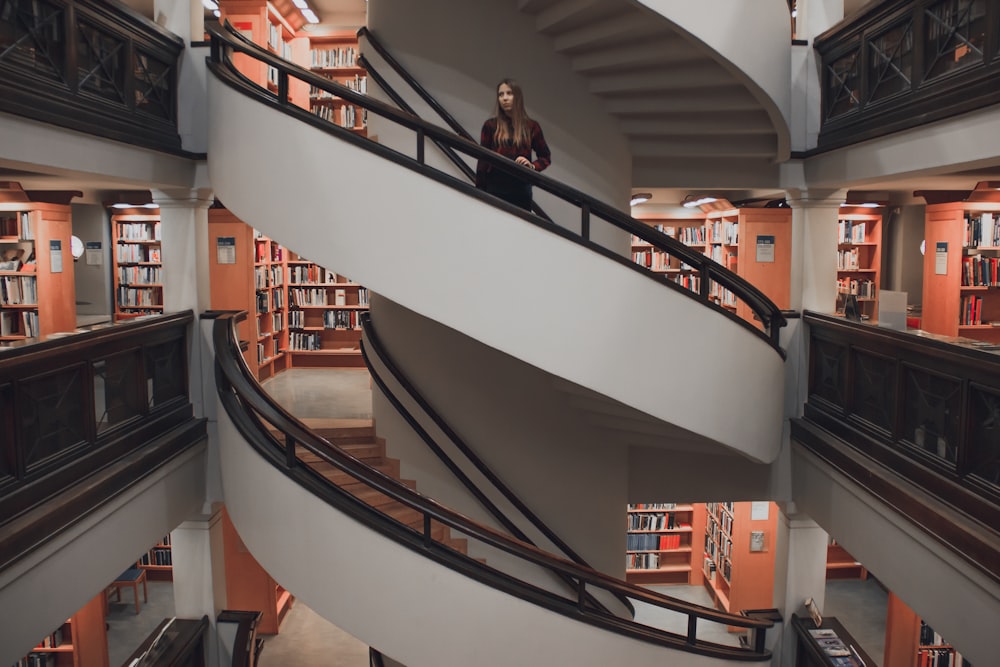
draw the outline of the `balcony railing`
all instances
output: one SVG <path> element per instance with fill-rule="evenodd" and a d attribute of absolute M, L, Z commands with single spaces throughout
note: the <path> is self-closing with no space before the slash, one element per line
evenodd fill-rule
<path fill-rule="evenodd" d="M 906 499 L 892 479 L 900 477 L 910 486 L 941 501 L 954 510 L 995 531 L 1000 524 L 1000 354 L 974 341 L 964 346 L 932 336 L 890 330 L 808 311 L 803 317 L 809 328 L 809 390 L 803 421 L 793 427 L 793 436 L 919 523 L 933 529 L 935 535 L 957 530 L 955 521 Z M 951 544 L 966 545 L 959 551 L 1000 579 L 1000 560 L 981 543 L 985 530 L 951 539 Z M 847 455 L 826 436 L 831 436 L 863 456 Z M 894 474 L 880 474 L 877 463 Z"/>
<path fill-rule="evenodd" d="M 204 422 L 193 418 L 188 389 L 187 366 L 188 331 L 194 315 L 188 312 L 134 321 L 18 347 L 0 349 L 0 555 L 0 567 L 108 497 L 133 483 L 187 446 L 205 437 Z M 55 501 L 51 512 L 38 513 L 41 503 Z M 24 523 L 18 518 L 32 509 L 34 520 Z M 88 483 L 69 492 L 84 479 Z"/>
<path fill-rule="evenodd" d="M 181 144 L 177 129 L 178 64 L 184 41 L 115 0 L 5 0 L 0 3 L 0 110 L 87 133 L 159 150 L 180 152 Z"/>
<path fill-rule="evenodd" d="M 834 148 L 1000 103 L 1000 56 L 1000 4 L 992 0 L 894 0 L 870 4 L 860 13 L 849 18 L 815 39 L 815 46 L 821 61 L 821 128 L 818 140 L 819 149 Z"/>

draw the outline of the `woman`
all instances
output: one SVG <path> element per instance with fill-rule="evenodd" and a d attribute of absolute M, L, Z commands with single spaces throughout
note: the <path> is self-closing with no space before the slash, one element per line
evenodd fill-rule
<path fill-rule="evenodd" d="M 497 97 L 494 116 L 486 120 L 482 128 L 480 144 L 484 147 L 492 150 L 526 168 L 538 171 L 544 170 L 551 162 L 551 154 L 538 123 L 530 118 L 525 111 L 522 90 L 513 79 L 504 79 L 497 85 Z M 476 187 L 482 189 L 524 209 L 531 210 L 532 193 L 530 184 L 481 159 L 477 164 Z M 536 158 L 531 160 L 532 150 Z"/>

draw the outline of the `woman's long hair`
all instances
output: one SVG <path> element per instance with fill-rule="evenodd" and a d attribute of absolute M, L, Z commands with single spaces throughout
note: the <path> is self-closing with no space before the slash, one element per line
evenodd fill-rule
<path fill-rule="evenodd" d="M 499 146 L 508 143 L 521 147 L 530 146 L 531 142 L 531 132 L 529 126 L 530 119 L 525 110 L 522 89 L 514 79 L 506 78 L 498 83 L 495 89 L 498 95 L 500 86 L 505 84 L 509 86 L 513 93 L 513 104 L 509 114 L 502 109 L 497 98 L 495 105 L 496 130 L 494 136 L 495 143 Z"/>

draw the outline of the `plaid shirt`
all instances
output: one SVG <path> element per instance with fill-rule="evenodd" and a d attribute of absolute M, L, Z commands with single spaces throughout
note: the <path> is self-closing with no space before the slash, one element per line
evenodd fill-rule
<path fill-rule="evenodd" d="M 536 121 L 530 120 L 529 125 L 531 140 L 530 146 L 517 147 L 509 143 L 500 146 L 496 145 L 495 137 L 496 122 L 495 118 L 488 118 L 482 128 L 480 144 L 484 147 L 494 151 L 514 161 L 519 155 L 531 160 L 531 154 L 533 149 L 536 158 L 532 163 L 536 171 L 542 171 L 551 164 L 551 152 L 546 142 L 540 126 Z M 481 160 L 477 163 L 476 180 L 476 187 L 483 189 L 492 167 L 488 162 Z"/>

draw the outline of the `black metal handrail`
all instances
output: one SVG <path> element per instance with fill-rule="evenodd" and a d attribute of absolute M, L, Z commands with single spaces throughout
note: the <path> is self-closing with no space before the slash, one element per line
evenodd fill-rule
<path fill-rule="evenodd" d="M 476 143 L 280 58 L 251 42 L 227 23 L 225 27 L 213 23 L 206 27 L 212 39 L 208 68 L 223 82 L 244 94 L 373 153 L 504 209 L 549 231 L 569 239 L 643 274 L 659 283 L 697 300 L 767 341 L 783 357 L 779 342 L 780 330 L 787 322 L 780 309 L 755 286 L 702 253 L 632 218 L 614 207 L 542 174 L 519 165 Z M 512 175 L 576 207 L 580 213 L 580 234 L 545 221 L 527 211 L 494 197 L 425 164 L 423 159 L 426 139 L 434 139 L 478 160 L 489 161 L 494 168 Z M 416 137 L 416 159 L 324 120 L 291 103 L 288 96 L 290 76 L 337 96 L 414 132 Z M 594 217 L 637 237 L 687 264 L 701 277 L 700 291 L 696 293 L 658 274 L 652 272 L 592 240 L 590 234 L 591 222 Z M 277 94 L 267 91 L 238 72 L 225 49 L 243 53 L 274 68 L 278 78 Z M 713 282 L 731 291 L 751 309 L 764 330 L 720 306 L 710 297 Z"/>
<path fill-rule="evenodd" d="M 243 312 L 215 313 L 213 333 L 217 391 L 226 413 L 248 444 L 272 465 L 321 500 L 398 543 L 464 575 L 516 597 L 593 626 L 665 647 L 717 658 L 742 661 L 768 661 L 772 655 L 764 646 L 764 632 L 774 623 L 770 620 L 728 613 L 667 597 L 554 555 L 491 529 L 421 494 L 336 447 L 314 433 L 266 394 L 257 382 L 241 353 L 236 324 L 247 315 Z M 576 597 L 566 597 L 512 576 L 438 542 L 431 533 L 434 522 L 448 528 L 479 544 L 507 553 L 523 562 L 578 582 Z M 399 522 L 316 473 L 297 457 L 297 449 L 307 451 L 372 489 L 422 515 L 422 531 Z M 681 635 L 609 614 L 586 604 L 590 589 L 602 590 L 687 616 L 687 635 Z M 754 637 L 746 647 L 728 646 L 696 638 L 699 620 L 752 630 Z M 277 429 L 283 438 L 279 439 L 272 429 Z"/>
<path fill-rule="evenodd" d="M 398 62 L 368 28 L 363 26 L 357 33 L 359 40 L 364 38 L 403 81 L 457 134 L 471 141 L 475 141 L 473 135 L 466 130 L 456 118 L 449 112 Z M 359 62 L 375 78 L 376 82 L 401 108 L 410 113 L 415 112 L 388 83 L 362 54 L 358 57 Z M 475 173 L 450 147 L 435 142 L 450 161 L 462 164 L 460 170 L 471 180 L 475 180 Z M 552 220 L 534 199 L 531 204 L 533 212 L 548 220 Z"/>
<path fill-rule="evenodd" d="M 363 332 L 370 342 L 371 350 L 385 366 L 391 376 L 443 434 L 491 485 L 495 489 L 570 560 L 590 568 L 588 563 L 563 540 L 522 501 L 454 430 L 427 401 L 389 355 L 375 330 L 369 313 L 363 313 L 360 317 Z M 411 411 L 405 407 L 374 366 L 369 350 L 362 339 L 362 354 L 373 380 L 379 388 L 410 427 L 463 485 L 514 537 L 530 544 L 536 545 L 521 528 L 507 516 L 440 446 L 421 424 Z M 634 615 L 634 607 L 626 597 L 622 596 L 618 600 Z M 604 606 L 598 600 L 594 599 L 589 601 L 596 606 Z"/>

